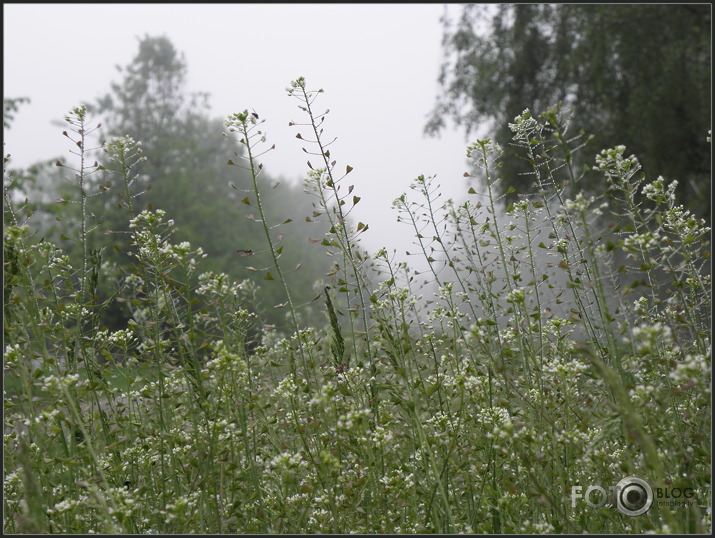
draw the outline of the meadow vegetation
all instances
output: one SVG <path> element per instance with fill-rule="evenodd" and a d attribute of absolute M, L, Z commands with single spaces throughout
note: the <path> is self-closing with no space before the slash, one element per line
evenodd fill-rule
<path fill-rule="evenodd" d="M 299 106 L 301 120 L 291 123 L 310 160 L 304 186 L 314 199 L 309 221 L 320 221 L 326 233 L 309 241 L 322 245 L 333 267 L 315 287 L 311 308 L 322 311 L 325 323 L 309 325 L 287 275 L 284 252 L 305 247 L 283 242 L 265 207 L 262 156 L 272 148 L 256 112 L 243 111 L 226 118 L 226 134 L 237 142 L 227 164 L 250 174 L 252 189 L 236 202 L 250 212 L 269 249 L 261 287 L 201 268 L 205 254 L 200 245 L 174 239 L 180 223 L 167 211 L 134 205 L 132 166 L 141 159 L 141 144 L 125 136 L 105 144 L 102 159 L 124 191 L 125 227 L 127 265 L 111 272 L 87 238 L 104 230 L 88 224 L 87 197 L 103 190 L 89 178 L 99 166 L 85 142 L 93 124 L 84 106 L 68 113 L 68 135 L 76 151 L 76 163 L 61 163 L 75 183 L 74 198 L 82 215 L 77 227 L 67 231 L 83 253 L 77 265 L 34 226 L 31 210 L 13 195 L 13 174 L 4 173 L 4 533 L 622 533 L 711 531 L 711 290 L 707 226 L 675 202 L 676 181 L 642 176 L 637 159 L 618 146 L 598 152 L 590 165 L 609 185 L 604 196 L 584 196 L 572 160 L 582 141 L 568 135 L 568 121 L 557 107 L 536 118 L 527 109 L 509 125 L 533 189 L 504 208 L 498 189 L 502 149 L 490 140 L 477 140 L 467 148 L 476 176 L 462 203 L 441 199 L 435 179 L 422 175 L 393 204 L 399 219 L 415 230 L 410 254 L 424 257 L 421 275 L 386 249 L 366 253 L 358 241 L 369 226 L 350 215 L 362 196 L 350 165 L 331 154 L 321 90 L 312 91 L 300 77 L 286 89 Z M 613 486 L 626 476 L 639 476 L 660 490 L 693 488 L 688 507 L 656 502 L 644 515 L 628 517 L 609 505 L 594 509 L 581 499 L 572 503 L 572 487 Z M 248 342 L 261 322 L 248 306 L 263 288 L 281 288 L 283 325 L 260 329 L 260 342 Z M 116 330 L 103 326 L 103 313 L 119 303 L 131 313 L 126 326 Z"/>

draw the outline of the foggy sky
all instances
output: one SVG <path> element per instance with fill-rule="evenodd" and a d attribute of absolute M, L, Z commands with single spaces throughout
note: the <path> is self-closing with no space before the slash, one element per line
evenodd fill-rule
<path fill-rule="evenodd" d="M 310 88 L 326 90 L 316 107 L 331 109 L 325 124 L 326 136 L 339 138 L 330 151 L 340 167 L 352 165 L 351 181 L 362 200 L 352 216 L 370 225 L 361 245 L 373 251 L 382 246 L 404 252 L 414 233 L 398 223 L 390 205 L 418 174 L 436 175 L 446 197 L 463 198 L 468 188 L 465 178 L 467 138 L 452 127 L 438 139 L 426 137 L 422 131 L 439 89 L 437 80 L 441 59 L 442 16 L 445 8 L 442 4 L 348 5 L 308 4 L 231 5 L 167 4 L 59 4 L 4 4 L 4 97 L 29 97 L 32 103 L 22 105 L 4 139 L 4 153 L 12 155 L 11 167 L 22 167 L 44 159 L 69 156 L 70 147 L 58 123 L 71 108 L 109 92 L 111 82 L 121 80 L 115 66 L 126 66 L 137 53 L 140 36 L 167 36 L 179 52 L 184 53 L 188 68 L 188 90 L 210 93 L 211 115 L 223 119 L 231 113 L 253 108 L 267 121 L 263 126 L 276 149 L 262 160 L 268 175 L 296 181 L 307 174 L 306 156 L 288 121 L 304 121 L 295 99 L 287 97 L 285 89 L 293 79 L 304 75 Z"/>

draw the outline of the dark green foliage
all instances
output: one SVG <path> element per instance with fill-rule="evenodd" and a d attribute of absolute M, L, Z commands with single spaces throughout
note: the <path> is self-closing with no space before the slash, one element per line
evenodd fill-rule
<path fill-rule="evenodd" d="M 324 290 L 326 298 L 326 307 L 332 331 L 330 342 L 330 348 L 333 359 L 334 359 L 336 368 L 344 368 L 343 358 L 345 354 L 345 344 L 336 312 L 329 293 L 329 289 L 327 286 Z"/>
<path fill-rule="evenodd" d="M 10 128 L 11 124 L 14 119 L 14 114 L 19 110 L 19 105 L 25 103 L 29 103 L 29 98 L 22 97 L 18 98 L 3 98 L 3 127 L 6 129 Z"/>
<path fill-rule="evenodd" d="M 625 145 L 629 153 L 638 154 L 648 177 L 662 176 L 680 180 L 678 195 L 681 202 L 705 216 L 709 211 L 710 148 L 706 141 L 711 111 L 711 6 L 706 4 L 619 4 L 597 5 L 569 4 L 505 4 L 497 6 L 465 5 L 455 25 L 445 20 L 443 44 L 445 57 L 439 81 L 445 92 L 439 97 L 426 131 L 437 134 L 449 117 L 471 134 L 491 121 L 494 126 L 494 138 L 507 152 L 504 162 L 502 189 L 513 186 L 519 191 L 530 190 L 532 177 L 519 174 L 524 165 L 510 145 L 512 135 L 507 123 L 526 108 L 538 115 L 560 102 L 573 112 L 572 137 L 580 128 L 594 134 L 591 151 L 617 143 Z M 594 192 L 602 192 L 605 184 L 594 174 L 588 174 L 583 186 Z"/>

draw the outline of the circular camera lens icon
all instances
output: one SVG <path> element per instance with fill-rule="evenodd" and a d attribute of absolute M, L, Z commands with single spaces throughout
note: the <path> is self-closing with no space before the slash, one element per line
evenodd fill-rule
<path fill-rule="evenodd" d="M 640 478 L 631 476 L 623 479 L 616 485 L 616 505 L 618 510 L 625 515 L 633 517 L 641 515 L 647 512 L 653 503 L 653 493 L 649 484 L 644 480 Z"/>

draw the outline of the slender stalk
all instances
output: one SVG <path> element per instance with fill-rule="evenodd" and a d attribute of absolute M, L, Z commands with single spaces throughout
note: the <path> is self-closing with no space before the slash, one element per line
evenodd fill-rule
<path fill-rule="evenodd" d="M 269 247 L 275 270 L 282 285 L 289 307 L 300 355 L 304 370 L 307 375 L 308 367 L 299 331 L 300 330 L 295 308 L 284 274 L 278 259 L 278 252 L 274 244 L 268 225 L 262 202 L 258 179 L 259 174 L 262 169 L 262 164 L 257 163 L 256 158 L 260 155 L 254 155 L 255 145 L 253 141 L 260 133 L 254 133 L 253 129 L 257 123 L 254 115 L 244 111 L 243 113 L 235 114 L 229 118 L 227 125 L 238 130 L 239 134 L 243 137 L 240 141 L 246 148 L 247 154 L 246 158 L 251 176 L 256 203 L 265 237 Z M 290 356 L 290 367 L 292 375 L 296 377 L 297 373 L 294 357 Z"/>

